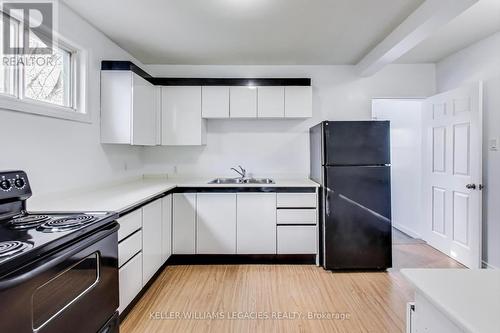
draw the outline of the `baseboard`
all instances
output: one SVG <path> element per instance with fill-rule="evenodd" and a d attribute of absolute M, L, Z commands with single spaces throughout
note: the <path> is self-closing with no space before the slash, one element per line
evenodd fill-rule
<path fill-rule="evenodd" d="M 422 239 L 422 236 L 418 233 L 399 224 L 393 222 L 392 225 L 393 227 L 406 234 L 414 238 L 421 239 Z"/>
<path fill-rule="evenodd" d="M 482 266 L 483 268 L 492 269 L 499 269 L 499 268 L 484 261 L 482 261 Z"/>
<path fill-rule="evenodd" d="M 316 264 L 316 254 L 277 255 L 275 254 L 265 255 L 219 255 L 197 254 L 195 255 L 172 255 L 167 262 L 170 265 L 208 265 L 243 264 Z"/>

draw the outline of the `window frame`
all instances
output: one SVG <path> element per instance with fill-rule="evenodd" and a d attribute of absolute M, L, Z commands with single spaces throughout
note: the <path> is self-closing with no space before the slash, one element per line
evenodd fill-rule
<path fill-rule="evenodd" d="M 23 65 L 14 66 L 14 95 L 7 93 L 0 92 L 0 108 L 3 109 L 68 120 L 87 123 L 91 123 L 91 115 L 87 107 L 87 81 L 88 59 L 88 53 L 84 48 L 62 36 L 54 30 L 53 35 L 56 46 L 70 53 L 70 106 L 64 106 L 44 101 L 33 99 L 25 96 L 25 90 L 24 83 L 25 77 Z M 0 13 L 8 17 L 4 12 Z M 17 35 L 20 35 L 20 28 Z"/>

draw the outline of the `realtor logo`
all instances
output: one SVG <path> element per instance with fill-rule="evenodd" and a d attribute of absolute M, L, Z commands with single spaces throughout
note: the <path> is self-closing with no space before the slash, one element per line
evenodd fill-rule
<path fill-rule="evenodd" d="M 52 54 L 53 50 L 54 34 L 53 34 L 55 14 L 55 1 L 48 0 L 42 1 L 33 0 L 29 1 L 18 1 L 13 0 L 9 1 L 2 1 L 0 9 L 3 13 L 3 55 L 17 55 Z"/>

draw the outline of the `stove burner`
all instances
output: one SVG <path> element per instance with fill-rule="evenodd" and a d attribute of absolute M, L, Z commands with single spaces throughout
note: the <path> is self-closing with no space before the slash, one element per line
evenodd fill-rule
<path fill-rule="evenodd" d="M 77 229 L 93 222 L 98 218 L 90 215 L 78 215 L 74 216 L 65 217 L 49 221 L 44 223 L 37 228 L 38 231 L 47 232 L 56 232 L 72 230 Z"/>
<path fill-rule="evenodd" d="M 23 216 L 15 217 L 13 219 L 9 221 L 9 224 L 8 224 L 11 229 L 23 229 L 32 228 L 37 226 L 43 223 L 49 221 L 50 217 L 46 215 L 27 215 Z"/>
<path fill-rule="evenodd" d="M 18 241 L 3 241 L 5 242 L 0 242 L 0 257 L 5 257 L 13 255 L 23 251 L 28 248 L 30 244 L 24 242 Z"/>

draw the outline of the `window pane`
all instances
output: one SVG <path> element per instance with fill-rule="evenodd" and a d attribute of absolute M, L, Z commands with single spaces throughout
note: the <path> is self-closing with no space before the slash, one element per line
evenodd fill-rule
<path fill-rule="evenodd" d="M 32 53 L 25 63 L 24 72 L 25 97 L 54 104 L 71 107 L 71 53 L 61 48 L 56 48 L 50 55 Z M 36 37 L 33 33 L 30 33 L 30 47 L 44 47 L 43 42 Z"/>
<path fill-rule="evenodd" d="M 5 55 L 3 52 L 3 38 L 4 34 L 3 27 L 3 21 L 10 19 L 4 14 L 0 12 L 0 55 L 1 59 L 0 66 L 0 93 L 15 95 L 15 60 L 14 56 L 9 54 Z M 12 19 L 10 21 L 10 27 L 11 41 L 17 41 L 18 31 L 18 22 Z"/>

